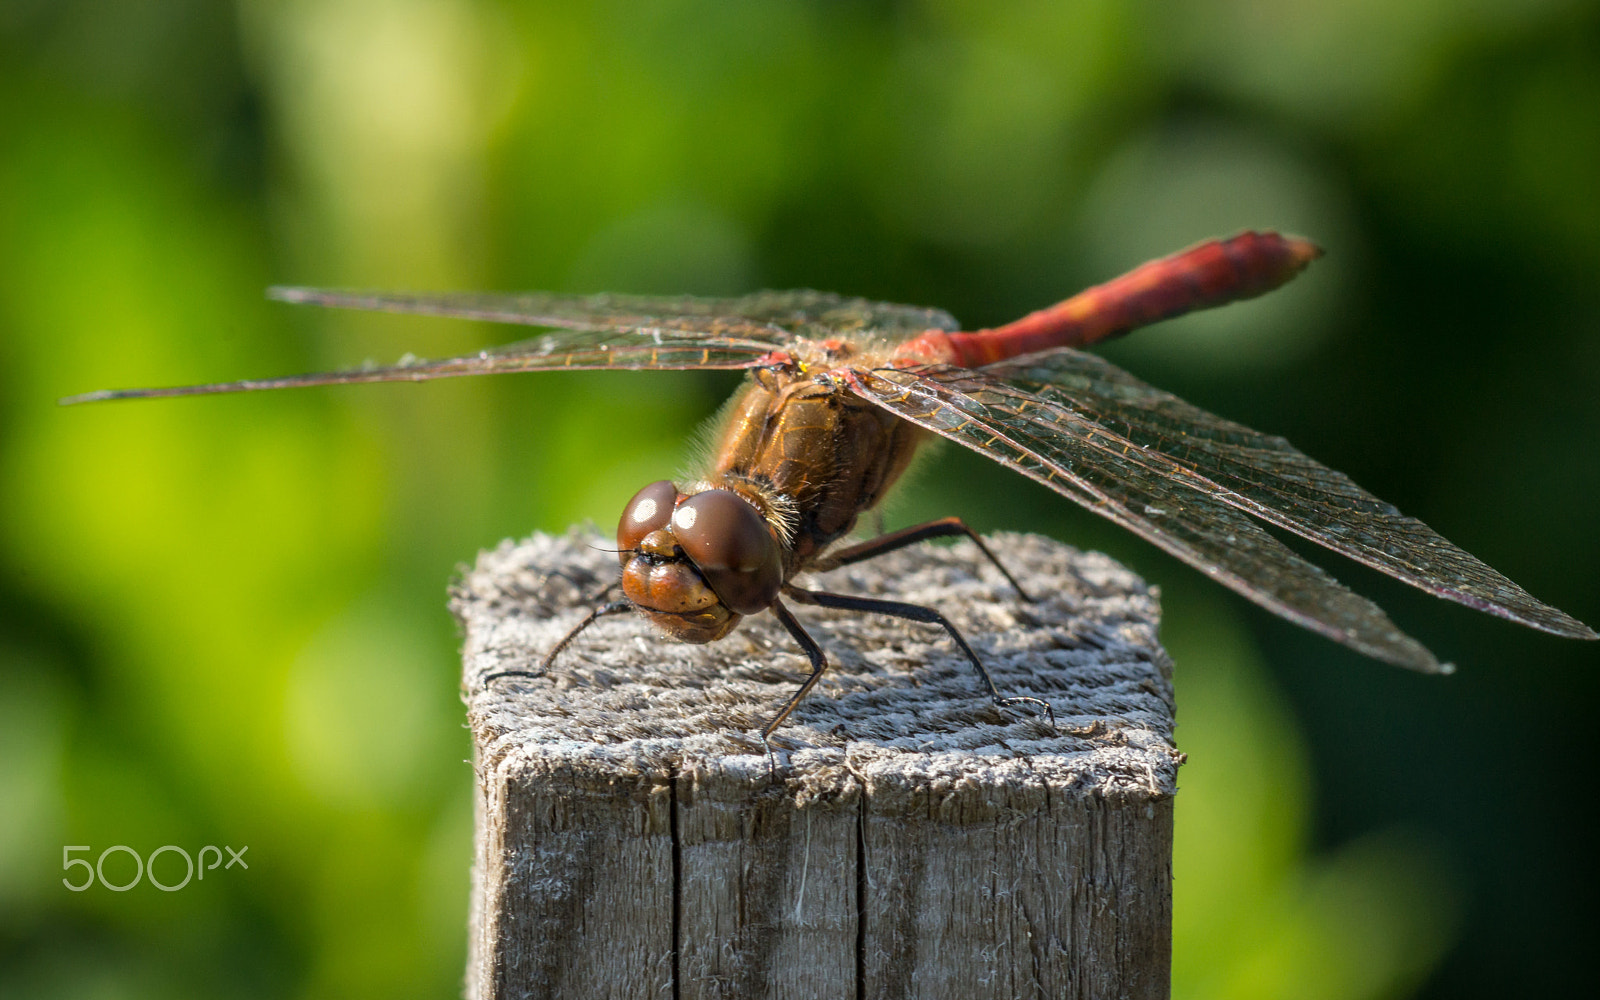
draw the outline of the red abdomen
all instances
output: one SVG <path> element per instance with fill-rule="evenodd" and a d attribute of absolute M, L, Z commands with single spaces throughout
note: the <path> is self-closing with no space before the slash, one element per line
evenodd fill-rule
<path fill-rule="evenodd" d="M 928 332 L 908 342 L 900 354 L 906 361 L 929 360 L 974 367 L 1053 347 L 1083 347 L 1183 313 L 1254 297 L 1283 285 L 1323 252 L 1307 240 L 1252 230 L 1224 240 L 1207 241 L 1173 255 L 1146 263 L 1108 282 L 1090 288 L 1062 302 L 998 328 L 968 333 Z"/>

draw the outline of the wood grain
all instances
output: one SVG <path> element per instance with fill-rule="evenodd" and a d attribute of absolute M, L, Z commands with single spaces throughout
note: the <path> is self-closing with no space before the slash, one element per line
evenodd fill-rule
<path fill-rule="evenodd" d="M 617 573 L 599 538 L 538 536 L 485 554 L 454 590 L 453 608 L 465 627 L 464 680 L 478 773 L 478 832 L 467 990 L 471 998 L 1166 997 L 1168 990 L 1172 805 L 1177 767 L 1169 663 L 1155 637 L 1159 606 L 1144 584 L 1112 561 L 1033 536 L 997 535 L 989 544 L 1039 602 L 1023 603 L 968 544 L 918 547 L 816 577 L 816 586 L 937 606 L 954 620 L 986 663 L 1004 694 L 1046 698 L 1057 712 L 1056 730 L 1025 709 L 997 709 L 938 628 L 875 616 L 797 609 L 832 661 L 829 674 L 774 737 L 769 756 L 758 732 L 808 672 L 805 659 L 770 615 L 757 616 L 720 643 L 689 647 L 661 639 L 632 617 L 603 620 L 584 634 L 543 677 L 480 681 L 495 671 L 531 668 Z"/>

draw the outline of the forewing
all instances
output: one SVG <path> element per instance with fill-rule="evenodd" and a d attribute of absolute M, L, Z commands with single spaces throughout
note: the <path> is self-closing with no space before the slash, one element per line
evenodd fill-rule
<path fill-rule="evenodd" d="M 738 298 L 659 297 L 618 295 L 369 293 L 297 288 L 272 288 L 268 295 L 286 302 L 552 327 L 560 331 L 462 357 L 439 360 L 409 360 L 398 364 L 293 376 L 174 387 L 98 391 L 62 399 L 67 404 L 115 399 L 163 397 L 386 381 L 417 381 L 456 376 L 563 369 L 733 369 L 749 367 L 765 355 L 801 339 L 841 338 L 862 346 L 895 343 L 928 329 L 956 330 L 955 320 L 941 311 L 878 302 L 815 291 L 761 292 Z"/>
<path fill-rule="evenodd" d="M 421 314 L 579 330 L 655 330 L 683 335 L 757 339 L 786 343 L 795 338 L 850 337 L 866 333 L 899 340 L 928 329 L 957 330 L 955 319 L 940 310 L 878 302 L 812 290 L 764 291 L 733 298 L 670 296 L 597 295 L 457 293 L 433 294 L 377 293 L 283 287 L 269 289 L 269 296 L 282 301 L 340 308 Z"/>
<path fill-rule="evenodd" d="M 982 371 L 1097 426 L 1112 448 L 1131 445 L 1143 467 L 1191 484 L 1195 490 L 1217 496 L 1228 504 L 1435 595 L 1542 630 L 1573 638 L 1598 638 L 1593 631 L 1561 611 L 1541 603 L 1510 580 L 1417 520 L 1361 489 L 1345 475 L 1317 463 L 1284 440 L 1223 419 L 1145 383 L 1095 355 L 1068 349 L 1048 351 L 985 367 Z"/>
<path fill-rule="evenodd" d="M 1190 482 L 1155 468 L 1121 437 L 1063 406 L 1013 388 L 987 374 L 957 368 L 935 366 L 903 370 L 849 371 L 841 378 L 853 391 L 899 416 L 997 460 L 1137 534 L 1246 597 L 1293 622 L 1378 659 L 1430 673 L 1444 669 L 1423 646 L 1399 630 L 1375 604 L 1349 590 L 1321 568 L 1307 562 L 1233 506 Z"/>

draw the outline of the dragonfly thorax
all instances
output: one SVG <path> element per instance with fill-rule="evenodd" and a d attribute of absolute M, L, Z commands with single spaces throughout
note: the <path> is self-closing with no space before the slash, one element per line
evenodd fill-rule
<path fill-rule="evenodd" d="M 783 582 L 782 547 L 770 524 L 753 502 L 734 490 L 712 487 L 690 494 L 679 493 L 674 483 L 664 480 L 647 485 L 629 501 L 619 522 L 617 537 L 623 569 L 623 593 L 644 615 L 674 638 L 695 643 L 711 642 L 727 634 L 743 615 L 764 611 L 776 599 Z"/>

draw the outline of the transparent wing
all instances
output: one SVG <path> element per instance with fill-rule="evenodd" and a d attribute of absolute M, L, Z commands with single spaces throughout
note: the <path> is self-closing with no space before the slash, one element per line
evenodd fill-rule
<path fill-rule="evenodd" d="M 1280 616 L 1375 658 L 1425 672 L 1445 670 L 1423 646 L 1399 630 L 1376 605 L 1346 588 L 1325 571 L 1301 558 L 1236 508 L 1190 482 L 1156 470 L 1125 439 L 1060 405 L 1013 388 L 989 375 L 965 369 L 933 366 L 907 370 L 847 370 L 839 377 L 852 391 L 908 420 L 997 460 L 1135 533 Z"/>
<path fill-rule="evenodd" d="M 105 390 L 64 398 L 63 404 L 134 398 L 149 398 L 386 381 L 414 381 L 471 375 L 562 369 L 734 369 L 752 366 L 762 356 L 805 338 L 843 337 L 858 344 L 895 342 L 928 329 L 956 329 L 956 321 L 941 311 L 849 298 L 815 291 L 763 292 L 738 298 L 648 297 L 641 296 L 471 293 L 422 295 L 274 288 L 268 294 L 283 301 L 334 307 L 431 315 L 559 328 L 558 332 L 460 357 L 292 376 L 173 387 Z"/>
<path fill-rule="evenodd" d="M 340 308 L 421 314 L 579 330 L 656 330 L 690 336 L 708 336 L 788 342 L 794 338 L 852 337 L 871 332 L 895 340 L 930 329 L 957 330 L 955 319 L 940 310 L 878 302 L 810 290 L 764 291 L 740 297 L 642 296 L 608 294 L 584 296 L 534 292 L 506 294 L 478 293 L 415 294 L 355 292 L 283 287 L 268 289 L 269 297 L 288 302 Z"/>
<path fill-rule="evenodd" d="M 1096 439 L 1113 448 L 1132 446 L 1142 466 L 1222 499 L 1228 504 L 1435 595 L 1545 631 L 1573 638 L 1600 638 L 1576 619 L 1535 599 L 1509 579 L 1429 528 L 1360 488 L 1344 474 L 1321 465 L 1279 437 L 1267 435 L 1216 416 L 1141 381 L 1099 357 L 1074 350 L 1053 350 L 984 367 L 983 372 L 1098 427 Z M 1048 428 L 1056 416 L 1027 406 L 1025 397 L 1007 397 L 1007 407 L 1034 426 Z"/>
<path fill-rule="evenodd" d="M 395 381 L 417 381 L 460 376 L 547 370 L 644 369 L 735 369 L 749 366 L 779 345 L 771 342 L 713 337 L 684 338 L 655 331 L 564 331 L 461 357 L 438 360 L 409 360 L 393 365 L 260 379 L 170 387 L 104 390 L 63 398 L 63 405 L 119 399 L 166 397 L 265 390 L 327 385 Z"/>

